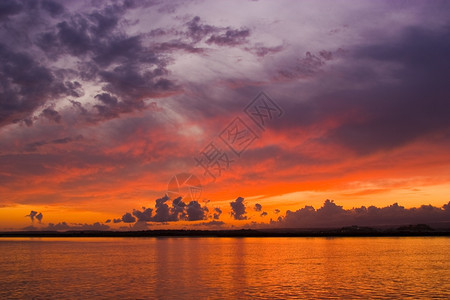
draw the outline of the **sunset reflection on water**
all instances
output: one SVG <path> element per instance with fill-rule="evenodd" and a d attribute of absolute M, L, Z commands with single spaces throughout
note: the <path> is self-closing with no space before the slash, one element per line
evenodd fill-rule
<path fill-rule="evenodd" d="M 0 298 L 103 298 L 168 298 L 198 299 L 209 298 L 269 298 L 274 299 L 297 298 L 448 298 L 450 287 L 449 238 L 416 238 L 58 238 L 0 239 Z"/>

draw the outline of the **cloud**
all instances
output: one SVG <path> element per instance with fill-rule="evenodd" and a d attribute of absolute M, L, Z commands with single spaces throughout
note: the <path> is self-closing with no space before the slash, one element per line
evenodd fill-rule
<path fill-rule="evenodd" d="M 0 20 L 5 19 L 9 16 L 12 16 L 17 14 L 21 12 L 23 8 L 23 6 L 15 1 L 13 0 L 6 0 L 0 2 Z"/>
<path fill-rule="evenodd" d="M 131 228 L 131 229 L 137 231 L 148 230 L 150 226 L 147 222 L 138 220 L 136 223 L 135 222 Z M 130 228 L 125 229 L 128 230 L 130 230 Z"/>
<path fill-rule="evenodd" d="M 232 210 L 231 214 L 234 219 L 237 220 L 246 220 L 247 218 L 247 216 L 245 216 L 246 212 L 245 204 L 243 203 L 244 199 L 245 198 L 239 197 L 235 200 L 236 201 L 230 202 L 230 205 Z"/>
<path fill-rule="evenodd" d="M 215 209 L 214 207 L 214 211 L 213 218 L 214 220 L 218 220 L 219 219 L 221 214 L 222 214 L 222 210 L 220 208 L 216 207 Z"/>
<path fill-rule="evenodd" d="M 263 212 L 259 215 L 262 217 L 264 217 L 268 215 L 268 213 L 267 212 Z"/>
<path fill-rule="evenodd" d="M 25 120 L 36 110 L 50 100 L 66 95 L 71 94 L 70 89 L 62 83 L 62 78 L 55 77 L 50 69 L 42 65 L 30 55 L 20 50 L 11 49 L 11 46 L 0 43 L 0 73 L 2 89 L 0 91 L 0 126 Z M 44 116 L 56 122 L 60 122 L 60 115 L 50 107 L 42 111 Z"/>
<path fill-rule="evenodd" d="M 35 216 L 39 223 L 41 223 L 41 222 L 43 218 L 43 214 L 41 213 L 40 213 Z"/>
<path fill-rule="evenodd" d="M 250 30 L 248 29 L 229 29 L 224 33 L 216 35 L 212 35 L 206 42 L 206 43 L 211 44 L 216 44 L 220 46 L 233 46 L 240 45 L 248 42 L 247 41 L 246 39 L 250 36 Z"/>
<path fill-rule="evenodd" d="M 142 211 L 138 210 L 133 210 L 133 212 L 132 214 L 136 217 L 138 222 L 148 222 L 152 220 L 152 215 L 153 209 L 149 208 L 146 209 L 144 206 L 142 209 Z"/>
<path fill-rule="evenodd" d="M 166 203 L 169 199 L 169 198 L 166 194 L 164 197 L 156 199 L 155 210 L 156 213 L 152 220 L 156 222 L 160 222 L 177 221 L 178 219 L 178 211 L 176 208 L 174 214 L 172 214 L 170 209 L 168 205 Z M 178 205 L 175 206 L 178 207 Z"/>
<path fill-rule="evenodd" d="M 403 30 L 396 39 L 379 41 L 375 40 L 369 44 L 360 46 L 350 52 L 348 63 L 354 65 L 354 72 L 364 72 L 360 69 L 378 66 L 381 74 L 367 72 L 357 80 L 358 85 L 370 81 L 379 83 L 375 85 L 369 85 L 363 89 L 354 89 L 350 83 L 333 97 L 342 99 L 340 102 L 341 108 L 357 111 L 358 117 L 350 119 L 341 125 L 330 131 L 325 138 L 353 150 L 358 154 L 365 155 L 384 150 L 389 150 L 403 146 L 425 136 L 450 131 L 450 122 L 448 116 L 450 109 L 450 105 L 447 100 L 450 96 L 450 89 L 444 78 L 450 77 L 450 65 L 449 61 L 450 43 L 445 37 L 450 34 L 450 29 L 448 25 L 434 30 L 412 27 Z M 347 76 L 352 75 L 348 69 Z"/>
<path fill-rule="evenodd" d="M 25 216 L 25 217 L 29 217 L 32 222 L 34 222 L 35 217 L 37 219 L 40 224 L 43 218 L 43 214 L 41 212 L 33 211 L 34 210 L 30 211 L 30 214 Z"/>
<path fill-rule="evenodd" d="M 178 40 L 174 40 L 176 41 L 164 42 L 160 43 L 156 45 L 155 46 L 155 50 L 159 52 L 159 51 L 164 52 L 169 52 L 178 50 L 179 51 L 183 51 L 187 53 L 197 53 L 201 54 L 205 52 L 205 49 L 197 47 L 189 43 L 185 43 L 185 42 Z"/>
<path fill-rule="evenodd" d="M 136 218 L 129 213 L 125 213 L 122 217 L 121 220 L 125 223 L 134 223 L 136 220 Z"/>
<path fill-rule="evenodd" d="M 258 203 L 257 202 L 254 206 L 254 210 L 258 212 L 260 212 L 262 209 L 262 205 Z"/>
<path fill-rule="evenodd" d="M 263 57 L 267 55 L 272 55 L 282 51 L 285 47 L 283 45 L 272 47 L 267 47 L 263 45 L 259 44 L 256 45 L 252 47 L 246 47 L 245 49 L 251 53 L 252 53 L 258 56 L 259 57 Z"/>
<path fill-rule="evenodd" d="M 70 231 L 88 230 L 103 231 L 108 230 L 111 228 L 109 226 L 98 222 L 96 222 L 92 224 L 76 224 L 70 225 L 65 222 L 59 222 L 61 223 L 53 224 L 55 223 L 51 223 L 46 227 L 41 229 L 41 230 L 52 231 L 67 231 L 72 230 Z"/>
<path fill-rule="evenodd" d="M 53 17 L 54 17 L 58 16 L 63 13 L 65 9 L 64 6 L 59 3 L 55 1 L 47 0 L 45 0 L 41 2 L 41 7 L 46 11 Z"/>
<path fill-rule="evenodd" d="M 206 44 L 215 44 L 219 46 L 227 46 L 232 47 L 244 44 L 248 42 L 247 38 L 249 37 L 251 32 L 248 28 L 243 28 L 237 29 L 229 27 L 219 27 L 206 24 L 202 24 L 200 17 L 196 16 L 188 22 L 186 23 L 187 31 L 185 34 L 188 37 L 195 43 L 199 43 L 200 41 L 205 40 Z"/>
<path fill-rule="evenodd" d="M 203 220 L 207 218 L 208 209 L 205 205 L 205 207 L 201 207 L 201 205 L 196 201 L 191 201 L 187 206 L 186 210 L 187 218 L 188 221 L 194 221 Z"/>
<path fill-rule="evenodd" d="M 210 34 L 217 31 L 219 29 L 215 27 L 214 26 L 201 24 L 200 17 L 196 15 L 193 19 L 186 23 L 187 29 L 188 29 L 186 35 L 190 38 L 195 42 L 198 42 Z"/>
<path fill-rule="evenodd" d="M 33 223 L 34 221 L 34 219 L 37 214 L 37 212 L 35 211 L 30 211 L 30 214 L 25 216 L 25 217 L 29 217 L 30 218 Z"/>
<path fill-rule="evenodd" d="M 66 231 L 71 229 L 71 227 L 65 222 L 61 222 L 56 224 L 52 223 L 49 223 L 49 224 L 46 229 L 46 230 L 53 231 Z"/>
<path fill-rule="evenodd" d="M 50 107 L 48 107 L 42 111 L 42 115 L 47 118 L 47 119 L 56 123 L 60 123 L 61 121 L 61 116 L 57 111 Z"/>
<path fill-rule="evenodd" d="M 209 210 L 206 206 L 202 206 L 196 201 L 192 201 L 187 204 L 183 202 L 182 197 L 178 197 L 172 200 L 171 205 L 168 204 L 170 199 L 167 195 L 163 197 L 156 199 L 155 204 L 155 209 L 143 207 L 142 210 L 134 209 L 132 215 L 128 213 L 123 216 L 120 220 L 125 222 L 125 218 L 129 223 L 140 222 L 152 222 L 163 223 L 181 221 L 198 221 L 207 219 Z M 115 218 L 112 222 L 117 223 Z"/>
<path fill-rule="evenodd" d="M 449 222 L 450 218 L 450 202 L 441 208 L 428 205 L 423 205 L 417 208 L 411 208 L 407 209 L 401 206 L 396 203 L 392 205 L 380 208 L 374 206 L 345 209 L 341 206 L 337 205 L 333 200 L 326 200 L 321 208 L 316 210 L 310 205 L 296 211 L 287 211 L 285 217 L 279 217 L 277 221 L 271 221 L 271 225 L 275 225 L 279 227 L 296 227 L 300 228 L 315 227 L 337 227 L 357 225 L 363 226 L 400 225 L 406 224 L 429 223 Z"/>
<path fill-rule="evenodd" d="M 158 97 L 168 92 L 173 92 L 179 88 L 170 80 L 163 77 L 169 73 L 166 69 L 165 49 L 152 48 L 142 44 L 143 38 L 141 34 L 130 35 L 122 28 L 124 15 L 135 6 L 129 1 L 100 5 L 91 7 L 87 6 L 79 12 L 71 11 L 71 4 L 45 0 L 40 2 L 39 6 L 23 10 L 21 5 L 13 1 L 2 2 L 0 20 L 9 16 L 19 14 L 8 26 L 8 30 L 0 29 L 1 40 L 16 41 L 7 45 L 0 43 L 0 73 L 2 88 L 0 92 L 0 126 L 21 121 L 31 126 L 33 113 L 47 103 L 55 103 L 63 101 L 65 97 L 79 98 L 84 95 L 84 89 L 95 81 L 102 91 L 99 95 L 106 94 L 117 101 L 92 105 L 97 111 L 83 110 L 90 115 L 89 120 L 96 121 L 115 118 L 122 114 L 145 108 L 144 97 Z M 61 112 L 52 107 L 46 107 L 40 115 L 54 122 L 61 123 L 63 118 Z M 76 65 L 55 63 L 62 56 L 67 61 L 75 61 Z M 29 28 L 26 33 L 27 39 L 16 38 L 25 26 Z M 47 13 L 53 18 L 49 20 Z"/>
<path fill-rule="evenodd" d="M 226 223 L 222 221 L 212 220 L 208 222 L 198 223 L 193 226 L 200 226 L 217 227 L 221 227 L 225 225 L 226 225 Z"/>
<path fill-rule="evenodd" d="M 50 141 L 46 141 L 44 140 L 31 143 L 27 144 L 24 146 L 24 150 L 28 152 L 34 152 L 38 150 L 41 146 L 50 145 L 66 144 L 71 142 L 83 140 L 83 136 L 82 135 L 78 135 L 74 137 L 67 137 L 56 139 Z"/>

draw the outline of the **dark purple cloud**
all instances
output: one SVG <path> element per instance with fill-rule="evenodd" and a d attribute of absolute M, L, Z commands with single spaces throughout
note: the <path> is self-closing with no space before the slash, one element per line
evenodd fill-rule
<path fill-rule="evenodd" d="M 65 10 L 63 5 L 56 1 L 46 0 L 42 1 L 41 2 L 41 7 L 46 11 L 53 17 L 54 17 L 58 16 L 64 12 L 64 10 Z"/>
<path fill-rule="evenodd" d="M 379 208 L 374 206 L 345 209 L 341 206 L 337 205 L 333 200 L 326 200 L 321 208 L 316 210 L 310 205 L 296 211 L 287 211 L 285 217 L 279 217 L 277 221 L 271 221 L 272 225 L 289 228 L 309 228 L 330 227 L 353 226 L 351 225 L 368 226 L 398 225 L 424 223 L 429 224 L 449 223 L 450 218 L 450 202 L 441 208 L 430 205 L 423 205 L 418 208 L 406 208 L 397 204 Z"/>
<path fill-rule="evenodd" d="M 208 209 L 207 206 L 203 207 L 196 201 L 191 201 L 186 207 L 187 220 L 190 221 L 194 221 L 203 220 L 207 218 Z"/>
<path fill-rule="evenodd" d="M 206 43 L 211 44 L 216 44 L 220 46 L 234 46 L 243 44 L 247 43 L 247 42 L 246 38 L 250 36 L 250 30 L 248 29 L 229 29 L 224 32 L 224 33 L 216 35 L 212 35 L 206 42 Z"/>
<path fill-rule="evenodd" d="M 142 36 L 125 34 L 119 24 L 126 12 L 134 7 L 132 2 L 127 1 L 104 5 L 100 7 L 87 8 L 81 13 L 74 13 L 65 9 L 64 5 L 71 5 L 50 1 L 42 1 L 40 6 L 30 6 L 25 10 L 13 1 L 3 2 L 2 16 L 18 14 L 14 23 L 9 23 L 7 27 L 20 29 L 27 22 L 35 22 L 35 29 L 27 33 L 30 38 L 22 43 L 0 44 L 0 73 L 3 87 L 0 93 L 0 125 L 24 120 L 29 126 L 32 122 L 29 116 L 47 102 L 59 100 L 65 96 L 77 98 L 83 95 L 85 87 L 80 81 L 99 81 L 104 93 L 98 95 L 110 94 L 111 98 L 116 98 L 117 102 L 101 102 L 91 114 L 90 120 L 97 120 L 115 118 L 120 114 L 145 108 L 143 98 L 156 96 L 178 89 L 174 83 L 163 76 L 167 74 L 165 58 L 160 55 L 165 51 L 142 46 Z M 52 62 L 62 57 L 79 61 L 76 68 L 64 68 L 53 66 Z M 59 123 L 62 117 L 58 111 L 52 108 L 47 108 L 42 111 L 42 116 Z M 14 40 L 15 30 L 0 29 L 1 40 Z M 55 21 L 45 19 L 45 15 L 40 14 L 40 8 L 58 20 L 55 26 L 42 26 Z M 48 61 L 38 58 L 46 55 Z M 69 78 L 79 78 L 72 82 Z M 30 47 L 29 43 L 33 43 L 35 47 Z"/>
<path fill-rule="evenodd" d="M 9 16 L 12 16 L 17 14 L 21 12 L 23 8 L 23 6 L 19 3 L 13 0 L 6 0 L 0 2 L 0 20 L 5 19 Z"/>
<path fill-rule="evenodd" d="M 155 209 L 142 207 L 142 210 L 134 209 L 132 215 L 128 213 L 123 216 L 121 220 L 127 223 L 142 222 L 154 222 L 161 223 L 181 221 L 192 221 L 207 220 L 209 210 L 206 206 L 202 206 L 196 201 L 192 201 L 187 204 L 183 202 L 181 197 L 173 199 L 170 205 L 168 204 L 170 199 L 166 194 L 164 197 L 156 199 L 155 204 Z M 128 222 L 124 221 L 125 216 Z"/>
<path fill-rule="evenodd" d="M 371 65 L 397 64 L 398 68 L 390 74 L 395 78 L 392 82 L 383 83 L 363 91 L 348 91 L 346 99 L 365 99 L 354 104 L 354 108 L 359 110 L 359 114 L 364 116 L 364 120 L 352 120 L 329 133 L 329 138 L 350 148 L 362 154 L 398 147 L 432 133 L 449 132 L 450 128 L 450 105 L 448 100 L 450 96 L 450 88 L 446 81 L 450 74 L 450 41 L 446 38 L 450 33 L 450 27 L 446 26 L 436 30 L 430 30 L 412 27 L 404 30 L 399 38 L 391 41 L 358 47 L 353 53 L 355 61 L 369 61 Z M 373 75 L 372 80 L 381 80 Z"/>
<path fill-rule="evenodd" d="M 176 210 L 175 209 L 176 213 L 172 215 L 169 205 L 165 203 L 170 200 L 169 199 L 169 198 L 166 194 L 164 197 L 156 199 L 155 210 L 156 213 L 154 217 L 153 216 L 153 221 L 158 222 L 178 221 L 178 211 Z"/>
<path fill-rule="evenodd" d="M 42 111 L 42 115 L 49 120 L 54 122 L 56 123 L 60 123 L 61 119 L 61 115 L 57 111 L 50 107 L 48 108 L 47 108 Z"/>
<path fill-rule="evenodd" d="M 214 207 L 214 211 L 213 218 L 214 220 L 218 220 L 219 219 L 221 214 L 222 214 L 222 210 L 220 208 L 216 207 L 215 209 Z"/>
<path fill-rule="evenodd" d="M 190 38 L 195 42 L 198 42 L 205 38 L 205 37 L 218 30 L 219 29 L 215 27 L 210 25 L 204 24 L 202 24 L 199 16 L 195 16 L 193 19 L 186 23 L 187 31 L 186 35 Z"/>
<path fill-rule="evenodd" d="M 246 212 L 246 208 L 244 203 L 244 198 L 240 197 L 238 197 L 235 201 L 231 202 L 230 203 L 231 209 L 232 209 L 231 213 L 232 217 L 236 220 L 246 220 L 247 218 L 247 216 L 245 216 Z"/>
<path fill-rule="evenodd" d="M 55 77 L 50 69 L 42 65 L 31 56 L 21 50 L 11 49 L 10 46 L 0 43 L 0 84 L 2 88 L 0 91 L 0 126 L 14 122 L 25 120 L 37 109 L 48 101 L 65 95 L 72 94 L 69 87 L 64 84 L 61 79 Z M 44 113 L 43 111 L 44 116 L 58 122 L 58 113 L 48 107 Z M 28 118 L 28 125 L 32 121 Z"/>
<path fill-rule="evenodd" d="M 35 216 L 39 223 L 41 223 L 41 222 L 43 218 L 43 214 L 41 212 Z"/>
<path fill-rule="evenodd" d="M 142 211 L 138 210 L 133 210 L 133 215 L 136 217 L 138 222 L 148 222 L 152 220 L 152 215 L 153 209 L 144 207 L 143 206 Z"/>
<path fill-rule="evenodd" d="M 199 226 L 216 227 L 221 227 L 225 225 L 226 225 L 226 223 L 222 221 L 212 220 L 208 222 L 206 222 L 195 224 L 193 225 L 195 226 Z"/>
<path fill-rule="evenodd" d="M 286 112 L 282 119 L 273 126 L 285 129 L 298 127 L 307 128 L 316 124 L 324 124 L 330 120 L 339 120 L 341 124 L 322 135 L 317 141 L 325 144 L 338 144 L 352 150 L 358 155 L 367 155 L 375 152 L 397 148 L 427 136 L 450 132 L 449 106 L 450 89 L 446 80 L 450 75 L 450 42 L 445 38 L 450 32 L 450 26 L 446 25 L 432 30 L 418 27 L 412 27 L 401 30 L 394 38 L 367 41 L 359 45 L 354 45 L 341 55 L 333 70 L 321 73 L 317 70 L 323 67 L 328 58 L 334 59 L 335 54 L 311 54 L 300 61 L 298 67 L 279 71 L 288 77 L 296 77 L 297 73 L 312 76 L 320 83 L 320 90 L 314 83 L 312 88 L 318 88 L 307 101 L 297 102 L 287 99 L 282 104 Z"/>
<path fill-rule="evenodd" d="M 124 214 L 121 219 L 123 221 L 121 222 L 128 223 L 133 223 L 137 220 L 136 219 L 134 216 L 127 212 L 127 213 Z"/>
<path fill-rule="evenodd" d="M 34 219 L 38 213 L 37 211 L 32 211 L 34 210 L 30 211 L 30 214 L 25 216 L 25 217 L 29 217 L 33 223 L 34 221 Z"/>

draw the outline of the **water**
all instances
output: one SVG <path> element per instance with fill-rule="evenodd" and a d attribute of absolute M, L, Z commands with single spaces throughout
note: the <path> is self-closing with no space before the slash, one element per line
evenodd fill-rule
<path fill-rule="evenodd" d="M 278 299 L 295 298 L 387 298 L 435 298 L 450 299 L 450 238 L 414 238 L 24 238 L 0 238 L 0 299 L 22 298 L 47 299 L 88 299 L 92 298 L 137 299 L 209 299 L 256 298 Z"/>

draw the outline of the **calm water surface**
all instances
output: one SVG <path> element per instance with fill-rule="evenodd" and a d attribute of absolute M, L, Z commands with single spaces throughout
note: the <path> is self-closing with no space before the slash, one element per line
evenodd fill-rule
<path fill-rule="evenodd" d="M 450 238 L 430 238 L 25 238 L 0 238 L 0 299 L 28 298 L 41 299 L 88 299 L 92 298 L 137 299 L 207 299 L 258 298 L 282 299 L 291 298 L 375 298 L 450 299 Z"/>

